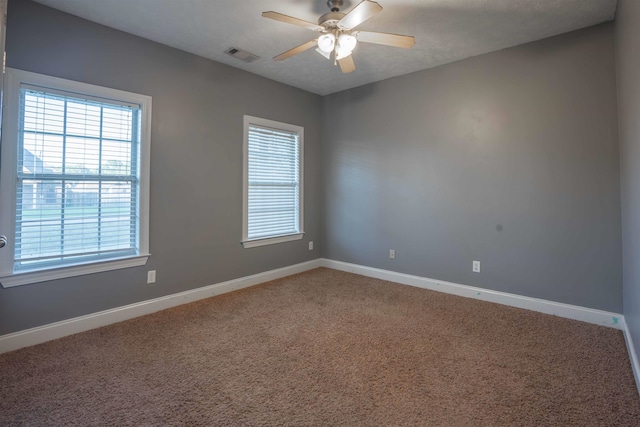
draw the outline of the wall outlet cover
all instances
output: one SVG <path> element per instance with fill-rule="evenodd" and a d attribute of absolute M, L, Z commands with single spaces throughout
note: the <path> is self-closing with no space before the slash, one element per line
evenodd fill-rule
<path fill-rule="evenodd" d="M 474 272 L 480 273 L 480 261 L 473 261 L 472 270 Z"/>

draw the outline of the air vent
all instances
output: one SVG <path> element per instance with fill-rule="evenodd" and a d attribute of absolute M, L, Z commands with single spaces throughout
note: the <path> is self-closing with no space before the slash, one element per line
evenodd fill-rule
<path fill-rule="evenodd" d="M 231 47 L 225 51 L 225 53 L 244 62 L 249 63 L 256 61 L 259 57 L 251 53 L 235 47 Z"/>

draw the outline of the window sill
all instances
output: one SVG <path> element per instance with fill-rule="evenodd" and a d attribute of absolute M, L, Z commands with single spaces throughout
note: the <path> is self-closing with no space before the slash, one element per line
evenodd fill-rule
<path fill-rule="evenodd" d="M 138 266 L 145 265 L 150 255 L 142 255 L 105 261 L 94 262 L 83 264 L 43 270 L 19 272 L 4 276 L 0 276 L 0 284 L 5 288 L 59 279 L 90 274 Z"/>
<path fill-rule="evenodd" d="M 294 234 L 269 238 L 251 240 L 247 240 L 242 242 L 244 248 L 250 248 L 268 245 L 280 243 L 289 241 L 298 240 L 302 239 L 304 233 L 298 233 Z"/>

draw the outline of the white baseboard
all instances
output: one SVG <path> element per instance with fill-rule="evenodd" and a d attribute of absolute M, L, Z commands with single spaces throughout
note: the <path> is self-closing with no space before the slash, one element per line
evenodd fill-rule
<path fill-rule="evenodd" d="M 0 337 L 0 354 L 78 333 L 152 313 L 169 308 L 237 290 L 316 268 L 321 266 L 321 258 L 306 262 L 228 281 L 183 292 L 149 300 L 70 319 L 1 336 Z"/>
<path fill-rule="evenodd" d="M 609 327 L 624 331 L 624 317 L 620 314 L 540 299 L 464 285 L 386 270 L 326 259 L 322 259 L 322 266 L 334 269 L 417 287 L 446 293 L 530 310 Z"/>
<path fill-rule="evenodd" d="M 631 334 L 625 319 L 624 322 L 624 328 L 623 330 L 629 356 L 634 375 L 637 388 L 640 394 L 640 365 L 632 338 Z"/>
<path fill-rule="evenodd" d="M 325 267 L 413 286 L 535 311 L 614 328 L 624 331 L 637 380 L 640 372 L 636 355 L 629 335 L 622 315 L 614 313 L 496 291 L 364 266 L 326 259 L 318 259 L 302 263 L 179 293 L 74 318 L 5 335 L 0 337 L 0 354 L 10 351 L 93 329 L 217 295 L 252 286 L 272 280 L 320 267 Z"/>

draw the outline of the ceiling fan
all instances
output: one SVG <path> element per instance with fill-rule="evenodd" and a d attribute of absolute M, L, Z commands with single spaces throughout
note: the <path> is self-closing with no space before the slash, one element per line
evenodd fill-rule
<path fill-rule="evenodd" d="M 372 43 L 390 46 L 408 48 L 414 45 L 415 41 L 413 36 L 401 35 L 355 30 L 356 27 L 380 12 L 382 8 L 376 1 L 364 0 L 347 13 L 339 12 L 344 0 L 328 0 L 327 4 L 331 11 L 321 16 L 317 24 L 272 11 L 263 12 L 262 16 L 268 18 L 309 29 L 320 33 L 319 37 L 296 47 L 272 58 L 277 61 L 283 60 L 317 46 L 316 51 L 328 59 L 334 58 L 334 65 L 339 64 L 342 73 L 349 73 L 355 71 L 355 64 L 352 57 L 352 53 L 358 42 Z"/>

